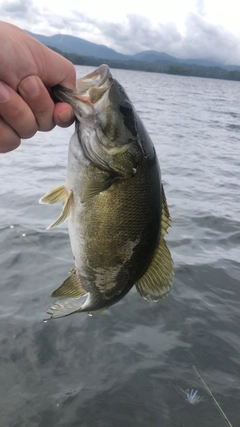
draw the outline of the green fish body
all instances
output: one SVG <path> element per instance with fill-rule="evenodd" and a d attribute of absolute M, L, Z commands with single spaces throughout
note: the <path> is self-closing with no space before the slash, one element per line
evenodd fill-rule
<path fill-rule="evenodd" d="M 71 104 L 76 116 L 76 128 L 69 145 L 67 176 L 66 184 L 50 191 L 41 199 L 41 203 L 54 203 L 62 199 L 64 204 L 61 215 L 49 228 L 57 226 L 67 219 L 70 239 L 75 265 L 67 279 L 51 296 L 62 298 L 47 310 L 52 318 L 60 317 L 79 312 L 97 313 L 103 311 L 123 298 L 134 285 L 143 298 L 157 301 L 169 293 L 173 277 L 173 263 L 164 238 L 171 221 L 161 180 L 160 170 L 154 146 L 135 109 L 121 85 L 112 77 L 108 66 L 102 65 L 92 73 L 77 81 L 77 92 L 59 86 L 54 89 L 54 93 L 57 98 Z M 82 296 L 87 297 L 83 303 Z"/>

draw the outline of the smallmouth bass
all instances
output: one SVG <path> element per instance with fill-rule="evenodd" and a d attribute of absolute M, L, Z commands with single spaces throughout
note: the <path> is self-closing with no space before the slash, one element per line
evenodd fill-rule
<path fill-rule="evenodd" d="M 113 78 L 107 65 L 102 65 L 93 72 L 78 80 L 76 92 L 60 86 L 53 87 L 53 93 L 58 100 L 68 102 L 73 108 L 76 117 L 75 132 L 71 138 L 69 146 L 66 184 L 53 189 L 40 199 L 40 203 L 52 204 L 62 200 L 63 206 L 60 217 L 47 228 L 55 227 L 68 220 L 69 235 L 75 264 L 68 277 L 58 289 L 53 292 L 52 297 L 62 297 L 47 310 L 53 319 L 80 312 L 97 313 L 103 311 L 123 298 L 134 285 L 144 299 L 158 301 L 170 292 L 173 278 L 173 262 L 164 238 L 171 221 L 162 183 L 159 165 L 154 146 L 140 118 L 122 86 Z"/>

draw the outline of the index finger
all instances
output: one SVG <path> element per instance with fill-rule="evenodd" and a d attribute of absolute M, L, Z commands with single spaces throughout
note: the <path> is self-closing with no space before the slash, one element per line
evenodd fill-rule
<path fill-rule="evenodd" d="M 62 84 L 61 85 L 71 89 L 75 89 L 76 85 L 76 71 L 74 65 L 68 60 L 45 46 L 41 45 L 44 50 L 44 60 L 38 56 L 35 60 L 37 62 L 38 70 L 40 70 L 39 76 L 42 80 L 45 85 L 49 88 L 58 84 Z"/>

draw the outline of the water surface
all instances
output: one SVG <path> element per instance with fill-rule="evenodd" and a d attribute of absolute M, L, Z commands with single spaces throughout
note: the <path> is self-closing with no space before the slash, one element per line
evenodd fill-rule
<path fill-rule="evenodd" d="M 0 261 L 1 265 L 0 336 L 1 349 L 0 358 L 0 403 L 1 425 L 8 427 L 76 427 L 124 427 L 128 426 L 149 427 L 220 427 L 226 424 L 192 368 L 195 365 L 234 427 L 240 425 L 240 388 L 239 384 L 240 362 L 240 296 L 239 281 L 240 229 L 239 200 L 240 172 L 240 109 L 239 82 L 234 82 L 120 70 L 113 70 L 114 75 L 126 89 L 154 141 L 160 162 L 165 190 L 173 223 L 167 239 L 175 264 L 174 288 L 169 297 L 158 303 L 146 303 L 134 289 L 119 303 L 100 315 L 91 317 L 83 314 L 44 323 L 47 307 L 51 304 L 50 295 L 65 279 L 73 264 L 66 224 L 46 232 L 45 228 L 59 215 L 60 206 L 40 206 L 37 201 L 47 190 L 65 182 L 68 141 L 74 129 L 55 129 L 49 133 L 39 133 L 31 139 L 23 142 L 19 149 L 0 157 L 1 198 L 0 211 Z M 192 406 L 178 389 L 198 389 L 198 395 L 205 399 Z M 78 67 L 78 76 L 85 75 L 92 67 Z"/>

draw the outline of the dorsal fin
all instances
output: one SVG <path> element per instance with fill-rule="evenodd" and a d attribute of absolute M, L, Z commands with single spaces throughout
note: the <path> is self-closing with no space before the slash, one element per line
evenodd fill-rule
<path fill-rule="evenodd" d="M 136 283 L 136 287 L 141 296 L 146 300 L 152 299 L 153 301 L 157 301 L 166 296 L 170 291 L 172 286 L 173 274 L 174 276 L 173 267 L 173 263 L 170 252 L 163 237 L 161 237 L 157 248 L 154 256 L 150 265 L 145 273 Z"/>
<path fill-rule="evenodd" d="M 154 301 L 157 301 L 166 296 L 170 291 L 172 286 L 172 282 L 174 274 L 174 270 L 173 263 L 170 252 L 166 244 L 164 237 L 168 229 L 171 224 L 171 219 L 163 187 L 162 185 L 162 208 L 161 227 L 161 231 L 159 243 L 152 260 L 147 270 L 144 275 L 140 278 L 136 284 L 136 287 L 141 296 L 146 300 L 151 299 Z"/>
<path fill-rule="evenodd" d="M 171 225 L 171 223 L 172 219 L 171 219 L 169 211 L 165 194 L 163 186 L 162 187 L 162 207 L 161 226 L 161 236 L 164 237 L 167 232 L 168 234 L 168 229 Z"/>

